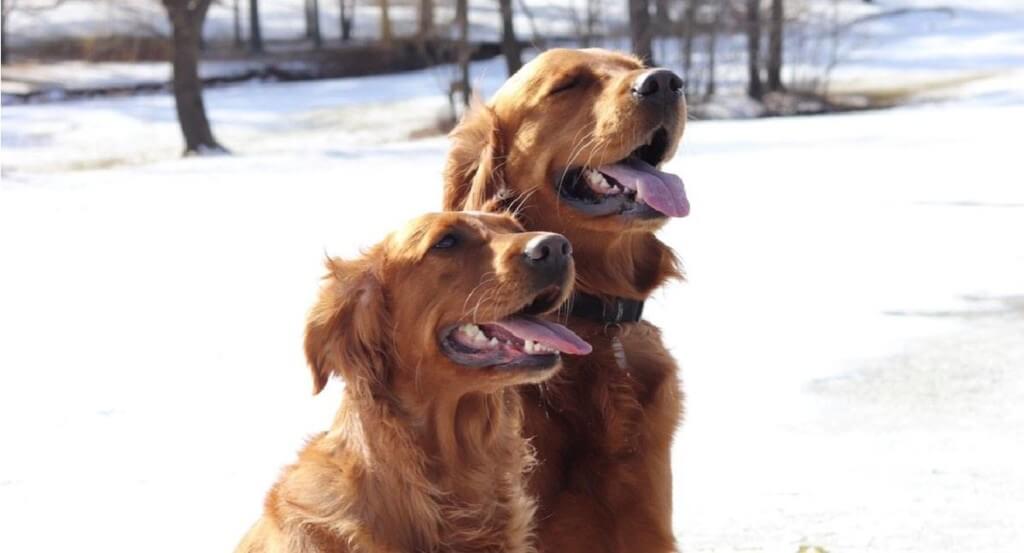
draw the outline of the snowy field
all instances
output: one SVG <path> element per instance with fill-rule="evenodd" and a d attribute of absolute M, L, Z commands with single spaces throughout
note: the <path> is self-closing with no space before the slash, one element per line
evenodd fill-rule
<path fill-rule="evenodd" d="M 690 123 L 681 152 L 668 166 L 686 181 L 694 213 L 667 226 L 662 237 L 682 255 L 690 279 L 659 292 L 646 311 L 682 365 L 688 415 L 674 448 L 676 532 L 684 552 L 797 552 L 803 544 L 841 552 L 1018 553 L 1024 550 L 1024 190 L 1019 126 L 1024 122 L 1024 64 L 1019 64 L 1022 32 L 1005 28 L 1021 11 L 993 0 L 967 3 L 992 25 L 991 41 L 973 40 L 976 65 L 960 54 L 944 66 L 925 55 L 929 30 L 910 37 L 923 60 L 913 77 L 985 70 L 985 76 L 900 109 L 831 116 Z M 351 256 L 409 218 L 439 205 L 444 138 L 408 139 L 444 109 L 440 92 L 447 68 L 400 75 L 310 83 L 256 84 L 212 90 L 206 97 L 217 136 L 236 152 L 233 156 L 181 159 L 172 100 L 165 95 L 3 107 L 0 205 L 0 552 L 95 551 L 229 551 L 260 512 L 263 494 L 308 435 L 329 425 L 340 396 L 339 382 L 314 399 L 300 346 L 304 318 L 317 290 L 323 254 Z M 505 77 L 498 59 L 473 69 L 482 90 L 492 90 Z M 932 45 L 943 59 L 955 48 L 940 39 Z"/>

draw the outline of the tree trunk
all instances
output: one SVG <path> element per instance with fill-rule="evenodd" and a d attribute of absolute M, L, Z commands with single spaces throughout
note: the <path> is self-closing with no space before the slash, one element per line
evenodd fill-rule
<path fill-rule="evenodd" d="M 469 106 L 471 96 L 470 87 L 470 72 L 469 67 L 470 61 L 468 7 L 468 0 L 456 0 L 456 24 L 458 31 L 458 56 L 459 78 L 458 85 L 461 89 L 463 101 L 465 106 Z"/>
<path fill-rule="evenodd" d="M 684 32 L 683 41 L 683 78 L 685 82 L 690 82 L 692 75 L 693 47 L 696 24 L 696 17 L 699 0 L 686 0 L 683 27 Z"/>
<path fill-rule="evenodd" d="M 380 40 L 389 46 L 392 41 L 392 31 L 389 8 L 390 0 L 379 0 L 381 13 L 380 28 Z"/>
<path fill-rule="evenodd" d="M 597 24 L 599 16 L 599 8 L 598 4 L 601 0 L 586 0 L 585 33 L 583 38 L 582 45 L 585 48 L 590 48 L 595 37 Z"/>
<path fill-rule="evenodd" d="M 235 48 L 241 48 L 243 43 L 241 27 L 240 0 L 233 0 L 232 6 L 233 12 L 233 41 Z"/>
<path fill-rule="evenodd" d="M 8 45 L 7 40 L 8 35 L 7 24 L 8 8 L 7 1 L 3 1 L 0 4 L 0 65 L 7 65 L 10 60 Z"/>
<path fill-rule="evenodd" d="M 778 92 L 784 90 L 781 77 L 783 62 L 784 18 L 784 0 L 771 0 L 771 16 L 769 32 L 767 71 L 767 86 L 769 91 Z"/>
<path fill-rule="evenodd" d="M 307 38 L 311 39 L 315 49 L 320 49 L 322 45 L 322 36 L 320 31 L 319 18 L 319 9 L 318 0 L 305 0 L 306 28 L 306 34 Z"/>
<path fill-rule="evenodd" d="M 172 28 L 173 88 L 178 118 L 185 142 L 185 154 L 217 152 L 227 152 L 214 138 L 205 110 L 202 94 L 202 83 L 199 77 L 199 38 L 205 16 L 212 0 L 163 0 Z"/>
<path fill-rule="evenodd" d="M 722 12 L 722 6 L 714 5 L 714 15 L 711 24 L 708 41 L 708 78 L 705 93 L 706 98 L 712 97 L 716 91 L 716 57 L 718 33 L 721 24 Z"/>
<path fill-rule="evenodd" d="M 648 0 L 628 0 L 630 32 L 633 52 L 642 59 L 649 65 L 654 65 L 652 46 L 652 40 L 653 36 L 650 17 Z"/>
<path fill-rule="evenodd" d="M 655 0 L 655 21 L 654 28 L 661 33 L 669 33 L 672 29 L 672 22 L 670 6 L 670 0 Z"/>
<path fill-rule="evenodd" d="M 431 37 L 434 33 L 434 4 L 433 0 L 420 0 L 419 6 L 418 23 L 418 34 L 421 39 L 425 39 Z"/>
<path fill-rule="evenodd" d="M 259 16 L 258 7 L 259 0 L 249 0 L 250 30 L 250 52 L 255 53 L 261 53 L 263 50 L 263 43 Z"/>
<path fill-rule="evenodd" d="M 502 21 L 502 49 L 505 57 L 509 77 L 522 67 L 521 49 L 515 33 L 513 18 L 512 0 L 499 0 L 499 4 Z"/>
<path fill-rule="evenodd" d="M 746 21 L 748 61 L 748 83 L 747 92 L 748 96 L 756 100 L 761 100 L 764 92 L 760 72 L 760 0 L 746 0 Z"/>
<path fill-rule="evenodd" d="M 340 36 L 342 42 L 346 42 L 351 39 L 351 33 L 353 25 L 354 7 L 354 2 L 351 10 L 346 10 L 346 4 L 348 0 L 339 0 L 340 20 Z"/>
<path fill-rule="evenodd" d="M 312 0 L 304 0 L 303 4 L 304 26 L 304 37 L 307 39 L 313 39 L 313 30 L 312 11 L 311 6 Z"/>

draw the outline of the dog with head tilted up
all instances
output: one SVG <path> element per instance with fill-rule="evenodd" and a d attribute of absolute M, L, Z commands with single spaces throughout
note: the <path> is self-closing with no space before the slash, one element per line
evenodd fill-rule
<path fill-rule="evenodd" d="M 332 374 L 344 378 L 343 401 L 330 430 L 313 438 L 267 494 L 263 514 L 238 546 L 236 553 L 351 553 L 406 552 L 525 553 L 533 550 L 534 501 L 525 487 L 524 474 L 533 464 L 532 450 L 521 434 L 523 402 L 512 386 L 546 381 L 560 369 L 563 354 L 584 355 L 592 348 L 564 326 L 539 318 L 564 303 L 574 279 L 574 265 L 569 241 L 555 233 L 527 232 L 509 215 L 442 213 L 419 217 L 355 260 L 329 259 L 324 284 L 307 323 L 305 349 L 318 393 Z"/>
<path fill-rule="evenodd" d="M 454 131 L 445 174 L 445 209 L 509 210 L 529 230 L 561 233 L 573 243 L 577 271 L 576 294 L 569 304 L 568 326 L 595 347 L 592 355 L 568 359 L 564 369 L 551 380 L 523 388 L 526 434 L 537 451 L 537 466 L 528 483 L 538 499 L 538 532 L 541 549 L 547 553 L 663 553 L 676 550 L 671 521 L 670 444 L 682 415 L 682 395 L 676 365 L 663 344 L 658 328 L 642 319 L 643 301 L 668 279 L 682 276 L 674 253 L 654 235 L 670 217 L 686 217 L 690 208 L 681 179 L 658 168 L 674 155 L 682 135 L 687 116 L 682 80 L 669 70 L 648 67 L 632 56 L 597 49 L 577 50 L 556 49 L 541 54 L 510 78 L 487 104 L 474 107 Z"/>

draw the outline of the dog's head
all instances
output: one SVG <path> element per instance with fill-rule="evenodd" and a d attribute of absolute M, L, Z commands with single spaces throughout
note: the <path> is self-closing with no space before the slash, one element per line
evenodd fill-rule
<path fill-rule="evenodd" d="M 661 226 L 668 217 L 683 217 L 690 211 L 681 179 L 657 168 L 674 155 L 684 129 L 687 114 L 681 79 L 669 70 L 647 68 L 635 57 L 600 49 L 574 50 L 558 49 L 545 52 L 523 67 L 502 86 L 488 106 L 476 106 L 452 133 L 453 145 L 446 169 L 445 208 L 450 209 L 481 209 L 501 203 L 518 211 L 531 228 L 558 230 L 575 242 L 583 237 L 570 234 L 572 230 L 607 232 L 652 231 Z"/>
<path fill-rule="evenodd" d="M 323 287 L 308 320 L 305 344 L 307 358 L 313 372 L 315 393 L 321 391 L 331 374 L 339 374 L 348 384 L 382 395 L 399 389 L 444 390 L 457 392 L 492 391 L 502 386 L 539 381 L 552 375 L 560 365 L 560 354 L 587 354 L 591 347 L 565 327 L 536 317 L 559 307 L 570 292 L 575 272 L 569 242 L 557 233 L 526 232 L 510 216 L 451 212 L 421 216 L 355 260 L 330 259 Z"/>

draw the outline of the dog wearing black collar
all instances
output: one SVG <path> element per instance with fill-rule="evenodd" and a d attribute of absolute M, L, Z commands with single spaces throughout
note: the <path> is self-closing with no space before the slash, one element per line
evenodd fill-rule
<path fill-rule="evenodd" d="M 670 443 L 682 415 L 682 396 L 675 363 L 662 342 L 659 329 L 641 318 L 645 299 L 668 279 L 682 276 L 676 256 L 654 235 L 670 218 L 687 216 L 690 208 L 681 178 L 660 169 L 673 156 L 682 136 L 687 114 L 680 78 L 668 70 L 650 68 L 634 57 L 604 50 L 547 50 L 507 80 L 487 105 L 472 108 L 452 134 L 452 145 L 445 172 L 445 209 L 509 210 L 529 230 L 561 233 L 572 242 L 577 271 L 576 295 L 560 312 L 561 321 L 594 346 L 592 355 L 569 360 L 559 375 L 541 385 L 524 387 L 525 431 L 537 451 L 538 464 L 528 483 L 539 500 L 537 523 L 541 551 L 564 553 L 663 553 L 676 550 L 671 523 Z"/>

